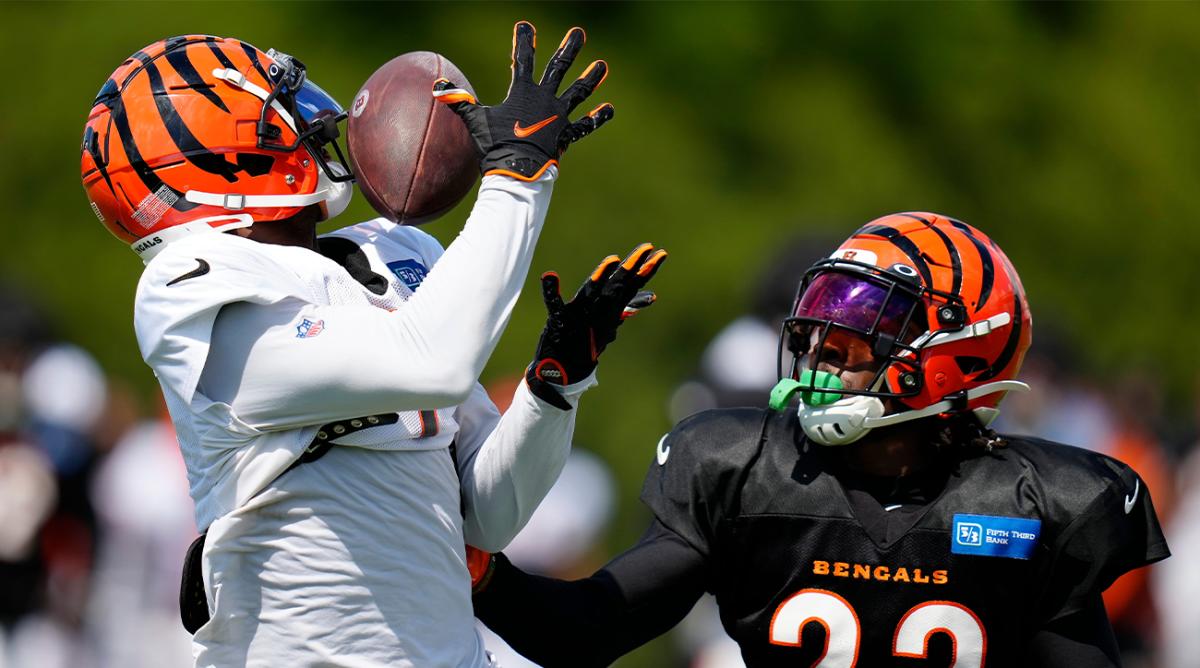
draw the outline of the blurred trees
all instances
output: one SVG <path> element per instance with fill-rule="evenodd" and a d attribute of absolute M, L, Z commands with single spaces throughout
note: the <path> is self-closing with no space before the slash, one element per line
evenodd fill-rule
<path fill-rule="evenodd" d="M 672 386 L 692 369 L 709 337 L 747 308 L 765 260 L 782 240 L 810 228 L 840 237 L 872 217 L 897 210 L 928 209 L 949 214 L 981 227 L 1003 246 L 1022 273 L 1037 323 L 1050 323 L 1080 345 L 1080 356 L 1093 376 L 1114 380 L 1139 367 L 1158 379 L 1176 410 L 1189 406 L 1198 370 L 1194 334 L 1200 327 L 1195 290 L 1200 284 L 1198 80 L 1200 7 L 1194 4 L 793 4 L 771 3 L 546 4 L 146 3 L 3 4 L 0 66 L 6 86 L 0 134 L 6 226 L 0 274 L 25 286 L 56 315 L 62 334 L 93 352 L 109 372 L 133 382 L 151 408 L 156 384 L 137 353 L 131 325 L 133 291 L 141 268 L 138 259 L 93 221 L 77 177 L 81 130 L 94 93 L 123 58 L 154 39 L 190 31 L 230 35 L 300 56 L 314 79 L 346 104 L 372 69 L 400 52 L 439 50 L 466 72 L 484 101 L 499 101 L 508 83 L 509 28 L 518 17 L 533 21 L 542 35 L 540 64 L 568 26 L 583 25 L 591 38 L 580 59 L 605 58 L 612 73 L 594 100 L 614 102 L 617 120 L 569 152 L 526 293 L 486 375 L 492 378 L 520 371 L 530 357 L 544 316 L 534 283 L 539 272 L 554 268 L 571 285 L 607 253 L 623 253 L 645 239 L 669 249 L 672 257 L 654 282 L 660 302 L 621 331 L 580 414 L 578 440 L 607 458 L 618 474 L 622 507 L 612 547 L 628 544 L 644 526 L 645 513 L 634 500 L 657 436 L 669 428 L 663 405 Z M 468 212 L 469 202 L 426 229 L 449 244 Z M 372 216 L 361 197 L 338 224 Z"/>

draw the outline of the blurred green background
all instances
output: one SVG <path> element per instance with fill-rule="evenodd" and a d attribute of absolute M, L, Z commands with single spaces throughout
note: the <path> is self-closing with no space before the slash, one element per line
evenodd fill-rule
<path fill-rule="evenodd" d="M 604 57 L 612 72 L 594 99 L 615 104 L 615 121 L 568 152 L 531 275 L 555 268 L 571 286 L 608 253 L 623 253 L 645 239 L 670 250 L 671 259 L 655 281 L 660 303 L 621 331 L 580 411 L 577 440 L 602 455 L 617 471 L 621 504 L 608 546 L 614 551 L 636 539 L 648 517 L 635 499 L 657 438 L 670 427 L 665 405 L 672 388 L 693 371 L 706 342 L 729 321 L 746 311 L 765 264 L 782 241 L 808 230 L 840 238 L 874 216 L 917 208 L 951 214 L 986 230 L 1007 252 L 1023 276 L 1037 326 L 1049 322 L 1080 346 L 1079 355 L 1091 376 L 1113 384 L 1139 368 L 1156 380 L 1177 417 L 1195 403 L 1200 257 L 1200 132 L 1197 120 L 1200 7 L 1196 3 L 1086 4 L 483 3 L 240 3 L 0 4 L 0 71 L 6 84 L 0 136 L 7 239 L 0 247 L 0 277 L 19 285 L 53 313 L 61 335 L 91 350 L 109 373 L 135 387 L 147 412 L 155 410 L 156 383 L 138 356 L 131 325 L 133 291 L 142 264 L 95 222 L 78 180 L 82 125 L 96 90 L 127 55 L 158 38 L 183 33 L 230 35 L 301 57 L 314 80 L 346 104 L 374 68 L 403 51 L 438 50 L 465 71 L 484 102 L 501 100 L 508 82 L 508 53 L 512 21 L 528 18 L 550 46 L 572 25 L 584 25 L 590 38 L 580 61 Z M 532 353 L 544 314 L 533 277 L 484 379 L 519 373 Z M 426 230 L 450 244 L 469 211 L 471 198 Z M 662 642 L 640 651 L 621 665 L 661 665 Z M 339 225 L 373 216 L 360 197 Z"/>

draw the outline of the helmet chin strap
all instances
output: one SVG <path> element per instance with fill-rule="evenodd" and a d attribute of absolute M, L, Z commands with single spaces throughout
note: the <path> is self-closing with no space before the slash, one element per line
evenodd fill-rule
<path fill-rule="evenodd" d="M 265 196 L 221 195 L 190 190 L 184 195 L 189 201 L 223 207 L 228 210 L 239 212 L 202 218 L 152 233 L 135 241 L 129 246 L 147 263 L 169 243 L 180 238 L 201 232 L 223 232 L 253 225 L 255 221 L 250 214 L 241 211 L 245 208 L 257 206 L 305 206 L 316 203 L 320 204 L 323 214 L 322 220 L 328 220 L 344 212 L 352 198 L 353 188 L 350 181 L 338 182 L 329 179 L 322 170 L 318 175 L 317 191 L 309 195 L 293 196 Z M 340 163 L 331 162 L 330 167 L 341 175 L 349 172 Z M 230 203 L 230 198 L 236 198 L 236 203 Z"/>
<path fill-rule="evenodd" d="M 829 373 L 804 371 L 800 381 L 784 378 L 773 388 L 770 406 L 779 411 L 786 406 L 790 397 L 798 391 L 802 392 L 798 412 L 799 420 L 806 435 L 815 442 L 828 446 L 847 445 L 861 439 L 872 429 L 905 423 L 951 411 L 957 402 L 945 399 L 924 408 L 885 415 L 883 402 L 876 396 L 853 395 L 830 401 L 839 394 L 833 391 L 825 392 L 802 391 L 811 385 L 821 389 L 836 390 L 842 387 L 841 380 Z M 967 391 L 965 397 L 967 401 L 998 392 L 1029 390 L 1029 385 L 1018 381 L 1006 380 L 985 384 Z M 986 424 L 995 418 L 995 409 L 979 409 L 980 417 Z"/>
<path fill-rule="evenodd" d="M 321 204 L 326 214 L 323 220 L 330 219 L 341 213 L 347 208 L 353 192 L 352 184 L 348 181 L 337 182 L 329 178 L 324 171 L 320 169 L 316 189 L 313 193 L 293 195 L 245 195 L 233 193 L 211 193 L 195 190 L 186 190 L 185 199 L 193 203 L 224 208 L 229 211 L 241 211 L 248 208 L 269 207 L 303 207 L 313 204 Z M 341 163 L 330 162 L 330 168 L 342 176 L 349 173 Z"/>

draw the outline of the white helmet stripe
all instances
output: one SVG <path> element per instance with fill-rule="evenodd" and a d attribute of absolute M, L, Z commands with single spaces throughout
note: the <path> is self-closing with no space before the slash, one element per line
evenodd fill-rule
<path fill-rule="evenodd" d="M 915 340 L 911 345 L 916 348 L 925 348 L 989 334 L 991 331 L 1010 324 L 1012 320 L 1011 314 L 1007 312 L 1001 312 L 987 319 L 974 323 L 954 332 L 936 332 L 925 335 L 929 338 Z"/>

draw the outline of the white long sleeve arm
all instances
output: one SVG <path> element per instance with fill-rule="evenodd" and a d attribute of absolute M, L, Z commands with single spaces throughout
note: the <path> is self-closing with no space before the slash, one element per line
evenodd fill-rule
<path fill-rule="evenodd" d="M 215 322 L 211 348 L 199 386 L 208 397 L 230 403 L 239 419 L 259 429 L 275 430 L 376 413 L 454 406 L 466 400 L 507 324 L 525 278 L 548 207 L 554 175 L 552 168 L 540 182 L 526 183 L 499 176 L 485 177 L 475 206 L 463 230 L 435 264 L 417 292 L 393 313 L 369 306 L 313 305 L 294 298 L 271 305 L 236 303 L 225 306 Z M 306 319 L 321 326 L 319 336 L 297 337 L 297 325 Z"/>
<path fill-rule="evenodd" d="M 559 476 L 569 454 L 579 396 L 596 382 L 594 373 L 586 379 L 563 389 L 562 394 L 573 408 L 567 411 L 549 405 L 532 395 L 524 381 L 520 384 L 508 409 L 501 416 L 479 385 L 459 410 L 460 433 L 457 440 L 458 466 L 464 505 L 464 538 L 468 544 L 487 551 L 495 552 L 503 549 L 524 526 Z"/>

